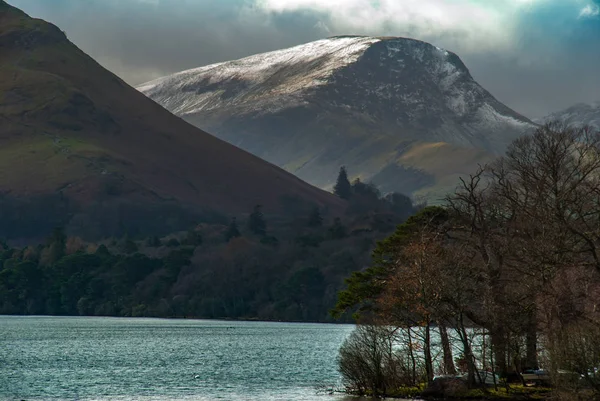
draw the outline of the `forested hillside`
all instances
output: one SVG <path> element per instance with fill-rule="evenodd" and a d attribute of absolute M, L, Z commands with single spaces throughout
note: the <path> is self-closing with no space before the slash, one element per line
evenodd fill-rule
<path fill-rule="evenodd" d="M 343 202 L 263 160 L 224 142 L 186 123 L 135 90 L 75 46 L 59 28 L 45 21 L 34 18 L 0 0 L 0 148 L 0 237 L 29 240 L 47 236 L 57 224 L 87 239 L 97 239 L 108 236 L 164 234 L 187 228 L 194 220 L 212 222 L 231 213 L 242 213 L 257 204 L 264 204 L 271 213 L 284 215 L 285 198 L 294 197 L 321 207 L 343 208 Z"/>
<path fill-rule="evenodd" d="M 393 193 L 383 198 L 375 188 L 357 180 L 351 185 L 347 178 L 346 171 L 342 169 L 335 192 L 349 203 L 347 214 L 338 217 L 325 209 L 307 206 L 294 197 L 287 200 L 286 207 L 288 217 L 282 218 L 259 205 L 237 218 L 192 226 L 189 230 L 160 238 L 137 236 L 107 239 L 98 243 L 88 243 L 78 237 L 68 236 L 59 227 L 43 244 L 17 248 L 2 242 L 0 256 L 0 314 L 25 314 L 237 318 L 300 321 L 327 321 L 344 277 L 368 264 L 371 250 L 377 241 L 385 236 L 417 209 L 407 197 Z"/>

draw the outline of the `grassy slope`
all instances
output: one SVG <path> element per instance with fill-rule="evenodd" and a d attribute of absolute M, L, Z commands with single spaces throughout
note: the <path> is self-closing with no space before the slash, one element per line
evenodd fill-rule
<path fill-rule="evenodd" d="M 101 192 L 101 182 L 108 176 L 115 175 L 133 189 L 129 196 L 146 199 L 174 199 L 185 204 L 231 212 L 247 210 L 257 202 L 276 209 L 282 195 L 296 195 L 314 202 L 335 207 L 339 205 L 337 199 L 303 182 L 282 170 L 203 132 L 172 115 L 103 68 L 68 41 L 59 29 L 43 21 L 33 19 L 0 0 L 0 163 L 0 190 L 16 195 L 28 195 L 32 193 L 47 193 L 69 188 L 70 194 L 83 201 L 96 198 Z"/>
<path fill-rule="evenodd" d="M 456 186 L 460 183 L 459 178 L 474 173 L 478 166 L 489 162 L 496 157 L 482 149 L 465 148 L 442 142 L 433 143 L 404 141 L 390 136 L 382 136 L 371 135 L 371 139 L 360 149 L 367 150 L 359 154 L 346 153 L 359 163 L 348 166 L 352 176 L 367 181 L 385 166 L 396 165 L 415 171 L 414 180 L 419 181 L 419 175 L 431 178 L 423 181 L 419 189 L 411 193 L 416 197 L 426 199 L 431 203 L 438 203 L 446 194 L 455 190 Z M 305 153 L 297 153 L 297 158 L 284 166 L 285 170 L 298 174 L 304 178 L 309 178 L 311 174 L 302 174 L 302 167 L 315 156 L 310 151 Z M 396 182 L 394 190 L 402 192 L 406 187 L 402 176 L 396 175 Z M 330 162 L 328 167 L 331 171 L 329 176 L 335 177 L 335 172 L 341 162 Z M 327 164 L 326 157 L 320 160 L 321 165 Z M 321 183 L 326 189 L 332 186 L 325 183 Z M 369 149 L 378 149 L 370 153 Z"/>
<path fill-rule="evenodd" d="M 314 113 L 322 112 L 323 116 L 317 121 L 311 121 L 299 126 L 280 127 L 270 120 L 265 123 L 259 118 L 232 124 L 226 121 L 224 129 L 221 125 L 228 117 L 222 114 L 207 114 L 202 122 L 197 116 L 185 117 L 192 123 L 198 126 L 212 127 L 227 140 L 238 145 L 239 138 L 246 138 L 239 145 L 262 157 L 267 158 L 288 171 L 320 187 L 331 189 L 341 165 L 346 165 L 351 176 L 367 181 L 376 176 L 387 166 L 398 166 L 415 171 L 412 176 L 390 175 L 386 177 L 387 188 L 425 198 L 431 203 L 435 203 L 449 191 L 453 191 L 459 182 L 459 178 L 474 172 L 479 164 L 484 164 L 495 157 L 483 149 L 468 148 L 441 142 L 421 142 L 418 135 L 409 133 L 399 135 L 394 129 L 381 133 L 381 125 L 370 124 L 365 120 L 364 124 L 355 124 L 360 116 L 349 118 L 315 108 Z M 286 129 L 286 144 L 276 145 L 280 129 Z M 270 125 L 275 127 L 269 135 L 264 135 Z M 277 153 L 264 151 L 276 147 Z M 239 135 L 227 134 L 240 131 Z"/>
<path fill-rule="evenodd" d="M 452 193 L 460 182 L 458 177 L 465 177 L 469 174 L 474 173 L 477 167 L 493 160 L 495 156 L 481 149 L 463 148 L 446 143 L 440 142 L 438 143 L 418 143 L 414 145 L 405 153 L 399 158 L 398 162 L 404 165 L 413 167 L 433 175 L 436 184 L 422 188 L 415 193 L 418 197 L 427 198 L 432 204 L 437 203 L 448 193 Z"/>

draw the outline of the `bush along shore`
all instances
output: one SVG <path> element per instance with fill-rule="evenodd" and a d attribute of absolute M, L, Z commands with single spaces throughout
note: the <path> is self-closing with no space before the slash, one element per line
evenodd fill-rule
<path fill-rule="evenodd" d="M 380 397 L 418 395 L 428 399 L 515 399 L 600 400 L 600 260 L 600 133 L 588 128 L 572 128 L 553 123 L 540 127 L 535 134 L 516 140 L 502 157 L 461 180 L 455 193 L 448 195 L 444 205 L 424 208 L 397 227 L 396 232 L 376 246 L 370 266 L 349 276 L 332 313 L 336 317 L 352 316 L 360 323 L 341 348 L 337 359 L 347 393 Z"/>

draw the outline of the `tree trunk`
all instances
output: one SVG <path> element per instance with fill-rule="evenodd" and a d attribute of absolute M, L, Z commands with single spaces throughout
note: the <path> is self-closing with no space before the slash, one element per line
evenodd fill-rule
<path fill-rule="evenodd" d="M 416 373 L 416 359 L 414 354 L 412 340 L 411 330 L 410 326 L 407 330 L 409 344 L 408 345 L 409 352 L 409 356 L 411 360 L 412 374 L 412 384 L 415 385 L 417 384 Z"/>
<path fill-rule="evenodd" d="M 506 377 L 508 373 L 507 355 L 506 350 L 507 346 L 506 341 L 506 336 L 503 329 L 494 329 L 490 334 L 496 367 L 495 371 L 502 377 Z"/>
<path fill-rule="evenodd" d="M 431 331 L 429 318 L 426 323 L 425 330 L 424 354 L 425 362 L 425 369 L 427 377 L 427 381 L 428 385 L 432 383 L 434 374 L 433 369 L 433 365 L 431 351 Z"/>
<path fill-rule="evenodd" d="M 459 322 L 459 329 L 462 345 L 463 343 L 463 352 L 467 363 L 468 377 L 467 383 L 470 388 L 475 387 L 476 383 L 475 377 L 476 373 L 476 368 L 474 358 L 469 341 L 465 326 L 461 315 Z"/>
<path fill-rule="evenodd" d="M 537 342 L 537 322 L 534 314 L 530 318 L 530 319 L 526 336 L 526 368 L 534 369 L 538 368 Z"/>
<path fill-rule="evenodd" d="M 454 363 L 452 349 L 447 331 L 447 327 L 440 323 L 438 323 L 438 327 L 440 334 L 443 352 L 443 359 L 444 373 L 450 375 L 456 375 L 457 372 Z"/>

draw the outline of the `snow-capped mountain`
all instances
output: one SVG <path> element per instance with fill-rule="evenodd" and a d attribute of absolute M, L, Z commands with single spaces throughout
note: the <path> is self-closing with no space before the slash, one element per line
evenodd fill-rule
<path fill-rule="evenodd" d="M 570 126 L 589 126 L 598 130 L 600 130 L 600 102 L 595 102 L 590 104 L 582 103 L 574 105 L 564 110 L 550 114 L 542 119 L 541 122 L 548 122 L 557 121 L 562 122 Z"/>
<path fill-rule="evenodd" d="M 481 157 L 501 153 L 510 141 L 536 127 L 531 121 L 502 104 L 476 82 L 457 55 L 424 42 L 411 39 L 346 36 L 335 37 L 281 50 L 185 71 L 144 84 L 138 89 L 157 102 L 188 121 L 230 142 L 282 167 L 319 186 L 328 187 L 334 181 L 340 165 L 346 165 L 352 174 L 377 183 L 387 190 L 410 192 L 440 184 L 441 177 L 426 166 L 438 164 L 443 176 L 468 172 Z"/>

